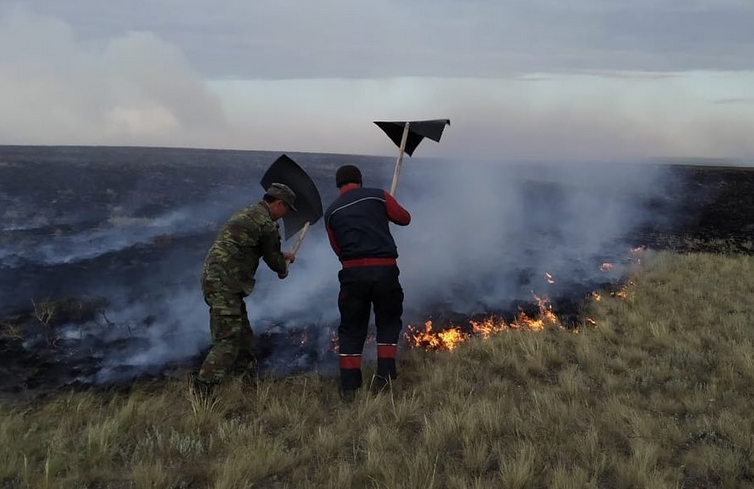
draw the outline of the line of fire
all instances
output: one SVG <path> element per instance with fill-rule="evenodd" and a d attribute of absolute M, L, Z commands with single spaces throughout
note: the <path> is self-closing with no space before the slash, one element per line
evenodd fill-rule
<path fill-rule="evenodd" d="M 517 305 L 514 311 L 487 312 L 469 316 L 465 315 L 441 312 L 435 317 L 429 317 L 422 323 L 410 323 L 405 326 L 402 336 L 402 347 L 432 351 L 453 351 L 462 343 L 474 339 L 485 340 L 496 334 L 514 331 L 542 331 L 549 327 L 569 331 L 577 335 L 582 327 L 598 327 L 597 321 L 583 314 L 580 306 L 590 301 L 600 302 L 604 295 L 624 300 L 629 298 L 631 288 L 635 285 L 629 276 L 617 283 L 607 282 L 601 285 L 600 290 L 591 291 L 579 301 L 570 300 L 564 303 L 562 310 L 555 311 L 549 297 L 545 294 L 539 295 L 531 291 L 531 300 Z M 296 346 L 304 351 L 317 334 L 316 329 L 310 328 L 289 330 L 285 335 L 291 344 Z M 645 247 L 641 246 L 629 250 L 624 264 L 640 264 Z M 262 333 L 261 343 L 270 343 L 269 353 L 272 353 L 272 344 L 280 343 L 274 339 L 278 334 L 274 326 Z M 337 334 L 333 331 L 328 342 L 324 347 L 334 354 L 338 351 Z M 547 285 L 554 285 L 557 281 L 551 273 L 545 273 L 543 282 Z M 605 272 L 613 270 L 616 265 L 606 262 L 599 265 L 599 270 Z M 367 338 L 367 344 L 374 343 L 374 337 L 371 333 Z"/>

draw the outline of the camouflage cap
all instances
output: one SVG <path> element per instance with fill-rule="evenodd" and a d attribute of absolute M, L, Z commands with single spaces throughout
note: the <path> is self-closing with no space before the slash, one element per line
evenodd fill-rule
<path fill-rule="evenodd" d="M 288 204 L 292 211 L 297 212 L 297 210 L 294 205 L 296 198 L 296 196 L 292 189 L 286 185 L 281 183 L 272 183 L 267 190 L 266 193 L 271 196 L 281 200 L 287 204 Z"/>

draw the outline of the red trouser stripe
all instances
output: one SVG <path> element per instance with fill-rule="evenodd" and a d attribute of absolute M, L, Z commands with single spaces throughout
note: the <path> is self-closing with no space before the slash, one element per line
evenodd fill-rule
<path fill-rule="evenodd" d="M 339 355 L 339 367 L 342 369 L 361 369 L 361 355 Z"/>
<path fill-rule="evenodd" d="M 378 344 L 377 349 L 378 358 L 396 358 L 397 346 L 393 344 Z"/>
<path fill-rule="evenodd" d="M 378 266 L 387 266 L 396 265 L 396 258 L 362 258 L 360 259 L 356 259 L 346 260 L 342 261 L 343 268 L 365 267 Z"/>

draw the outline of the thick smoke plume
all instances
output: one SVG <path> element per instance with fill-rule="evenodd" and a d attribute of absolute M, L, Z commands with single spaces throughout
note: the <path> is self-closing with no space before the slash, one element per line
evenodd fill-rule
<path fill-rule="evenodd" d="M 401 278 L 406 294 L 404 320 L 417 321 L 441 309 L 466 314 L 506 310 L 514 301 L 531 300 L 531 295 L 574 295 L 587 286 L 620 279 L 619 267 L 607 272 L 599 268 L 602 262 L 618 262 L 627 255 L 631 231 L 655 218 L 645 208 L 647 201 L 662 192 L 665 183 L 662 170 L 647 165 L 526 165 L 410 160 L 406 162 L 397 198 L 412 214 L 411 226 L 393 229 L 400 255 Z M 193 197 L 190 203 L 147 213 L 148 206 L 132 204 L 127 197 L 112 206 L 95 227 L 75 225 L 95 219 L 90 215 L 48 215 L 23 231 L 37 214 L 5 194 L 4 201 L 13 204 L 12 219 L 5 218 L 1 228 L 7 238 L 0 254 L 0 267 L 6 275 L 58 270 L 61 282 L 78 277 L 58 295 L 106 299 L 106 306 L 88 322 L 64 325 L 58 330 L 61 339 L 72 344 L 81 343 L 98 364 L 97 371 L 84 374 L 78 380 L 108 382 L 130 378 L 144 372 L 159 372 L 171 364 L 197 358 L 209 345 L 208 309 L 203 301 L 199 280 L 203 257 L 218 229 L 232 212 L 260 197 L 262 192 L 238 182 L 237 187 Z M 331 334 L 337 324 L 338 264 L 320 220 L 306 238 L 288 278 L 282 281 L 261 262 L 255 291 L 247 301 L 250 320 L 258 337 L 270 331 L 280 335 L 278 350 L 271 352 L 268 368 L 320 368 L 317 357 L 291 353 L 295 343 L 306 343 L 315 350 L 330 350 Z M 301 155 L 298 161 L 314 176 L 327 206 L 336 197 L 333 179 L 336 164 L 322 157 Z M 361 163 L 366 186 L 389 187 L 393 159 L 366 159 Z M 66 232 L 47 234 L 41 242 L 33 230 L 35 226 L 45 228 L 65 227 Z M 259 180 L 262 168 L 250 173 L 245 181 Z M 44 284 L 37 284 L 32 298 L 40 299 Z M 554 284 L 545 280 L 545 273 L 555 278 Z M 282 357 L 292 355 L 287 364 Z"/>

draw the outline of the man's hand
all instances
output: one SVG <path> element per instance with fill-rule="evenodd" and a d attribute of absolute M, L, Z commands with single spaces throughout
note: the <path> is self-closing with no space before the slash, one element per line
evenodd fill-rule
<path fill-rule="evenodd" d="M 290 252 L 283 252 L 284 257 L 286 261 L 290 264 L 294 263 L 295 259 L 295 254 Z"/>

